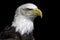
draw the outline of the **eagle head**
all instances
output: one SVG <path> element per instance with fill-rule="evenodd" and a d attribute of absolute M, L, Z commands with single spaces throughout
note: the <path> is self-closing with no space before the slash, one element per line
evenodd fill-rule
<path fill-rule="evenodd" d="M 35 4 L 29 3 L 25 3 L 27 4 L 24 4 L 18 7 L 16 11 L 16 15 L 14 16 L 21 15 L 29 17 L 33 17 L 40 16 L 42 19 L 42 12 Z"/>

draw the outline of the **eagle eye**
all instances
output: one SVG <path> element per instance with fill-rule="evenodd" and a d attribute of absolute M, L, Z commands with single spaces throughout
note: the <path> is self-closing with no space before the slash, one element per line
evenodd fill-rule
<path fill-rule="evenodd" d="M 34 9 L 26 8 L 24 9 L 22 10 L 32 10 Z"/>
<path fill-rule="evenodd" d="M 34 10 L 32 9 L 26 8 L 26 10 Z"/>

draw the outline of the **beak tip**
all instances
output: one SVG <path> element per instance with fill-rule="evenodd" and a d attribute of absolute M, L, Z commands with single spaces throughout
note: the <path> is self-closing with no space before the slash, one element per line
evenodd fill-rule
<path fill-rule="evenodd" d="M 42 15 L 41 18 L 42 20 Z"/>
<path fill-rule="evenodd" d="M 41 14 L 41 19 L 43 17 Z"/>

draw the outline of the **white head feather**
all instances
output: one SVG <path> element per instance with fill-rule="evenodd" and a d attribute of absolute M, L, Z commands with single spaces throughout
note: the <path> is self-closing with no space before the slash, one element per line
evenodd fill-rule
<path fill-rule="evenodd" d="M 37 7 L 37 6 L 31 3 L 28 3 L 24 4 L 18 7 L 15 13 L 15 16 L 22 15 L 26 16 L 30 17 L 28 16 L 32 17 L 32 15 L 28 13 L 26 13 L 25 9 L 29 8 L 30 9 L 36 9 Z M 28 10 L 27 9 L 27 11 L 28 11 Z"/>

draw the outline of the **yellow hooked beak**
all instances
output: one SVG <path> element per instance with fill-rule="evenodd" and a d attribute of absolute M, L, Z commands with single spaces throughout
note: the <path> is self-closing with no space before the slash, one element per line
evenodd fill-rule
<path fill-rule="evenodd" d="M 42 11 L 39 9 L 37 8 L 33 10 L 33 15 L 41 16 L 42 19 L 43 14 L 42 16 Z"/>

